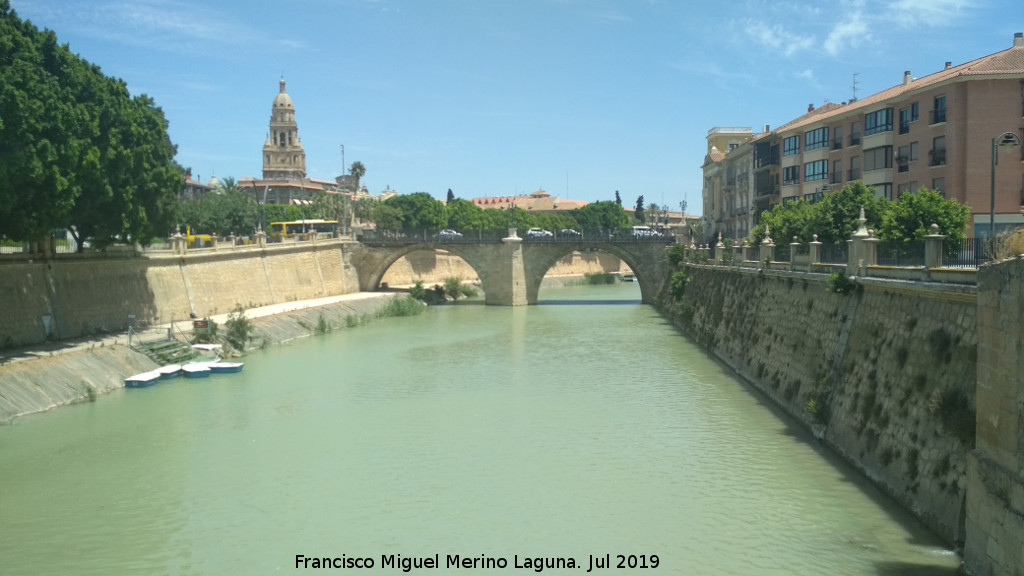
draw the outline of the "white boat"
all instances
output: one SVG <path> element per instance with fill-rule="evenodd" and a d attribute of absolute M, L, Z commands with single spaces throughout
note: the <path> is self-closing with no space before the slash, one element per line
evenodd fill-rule
<path fill-rule="evenodd" d="M 181 371 L 184 376 L 190 378 L 208 377 L 211 372 L 211 370 L 208 363 L 201 363 L 192 363 L 186 364 L 181 367 Z"/>
<path fill-rule="evenodd" d="M 226 362 L 220 361 L 218 362 L 211 362 L 207 364 L 212 372 L 217 373 L 225 373 L 240 372 L 244 365 L 244 363 L 236 362 Z"/>
<path fill-rule="evenodd" d="M 151 386 L 157 383 L 161 376 L 160 372 L 156 371 L 149 371 L 131 376 L 125 379 L 125 387 L 130 388 L 139 388 Z"/>
<path fill-rule="evenodd" d="M 160 367 L 156 371 L 160 373 L 160 379 L 168 379 L 177 377 L 180 374 L 182 367 L 180 364 L 171 364 Z"/>

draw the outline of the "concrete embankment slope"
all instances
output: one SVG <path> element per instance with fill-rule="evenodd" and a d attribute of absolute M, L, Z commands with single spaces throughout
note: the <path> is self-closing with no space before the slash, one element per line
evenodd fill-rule
<path fill-rule="evenodd" d="M 125 377 L 156 368 L 156 364 L 145 355 L 128 347 L 126 335 L 118 335 L 65 345 L 49 350 L 22 350 L 0 366 L 0 424 L 5 424 L 20 416 L 46 411 L 55 407 L 88 401 L 98 395 L 123 389 Z M 311 335 L 321 318 L 335 330 L 353 325 L 377 314 L 395 294 L 358 293 L 328 298 L 268 306 L 245 311 L 255 326 L 254 335 L 258 343 L 275 344 Z M 227 314 L 212 317 L 215 322 L 222 323 L 227 319 Z M 175 330 L 186 328 L 184 323 Z"/>
<path fill-rule="evenodd" d="M 977 362 L 976 297 L 973 287 L 859 279 L 857 288 L 847 293 L 829 293 L 823 276 L 789 272 L 762 272 L 695 266 L 682 271 L 690 279 L 681 293 L 668 290 L 659 297 L 661 310 L 708 351 L 802 423 L 949 542 L 963 543 L 967 454 L 974 444 L 975 373 Z"/>

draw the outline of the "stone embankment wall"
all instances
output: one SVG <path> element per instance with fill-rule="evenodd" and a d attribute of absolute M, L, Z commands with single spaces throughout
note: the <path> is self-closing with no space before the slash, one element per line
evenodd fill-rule
<path fill-rule="evenodd" d="M 968 572 L 977 576 L 1024 574 L 1024 368 L 1024 259 L 1018 258 L 998 265 L 984 266 L 979 272 L 978 309 L 979 357 L 977 375 L 977 448 L 970 454 L 968 470 L 967 533 L 964 560 Z"/>
<path fill-rule="evenodd" d="M 8 423 L 18 417 L 48 410 L 55 407 L 84 402 L 103 394 L 124 388 L 124 377 L 154 369 L 158 366 L 147 355 L 128 348 L 125 337 L 118 337 L 114 343 L 110 339 L 76 346 L 45 355 L 37 353 L 35 357 L 0 364 L 0 425 Z M 389 303 L 390 296 L 338 302 L 323 306 L 306 308 L 252 319 L 255 341 L 260 345 L 271 345 L 313 335 L 322 317 L 332 330 L 356 326 L 373 317 Z"/>
<path fill-rule="evenodd" d="M 659 307 L 674 323 L 766 396 L 778 404 L 951 543 L 963 543 L 967 453 L 974 444 L 974 388 L 977 357 L 976 297 L 971 287 L 925 285 L 921 283 L 864 279 L 847 293 L 829 293 L 822 275 L 692 266 L 683 271 L 690 279 L 678 299 L 669 286 L 659 298 Z"/>
<path fill-rule="evenodd" d="M 390 286 L 413 286 L 418 280 L 426 286 L 437 284 L 443 284 L 446 278 L 457 277 L 467 281 L 474 281 L 478 279 L 477 273 L 464 260 L 445 251 L 434 251 L 420 250 L 412 253 L 396 261 L 389 269 L 382 281 Z M 558 261 L 548 271 L 546 276 L 581 276 L 591 273 L 630 273 L 629 267 L 616 256 L 599 252 L 575 252 Z"/>

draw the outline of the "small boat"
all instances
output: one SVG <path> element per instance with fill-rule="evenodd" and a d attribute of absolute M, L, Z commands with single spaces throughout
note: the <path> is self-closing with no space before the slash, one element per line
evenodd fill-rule
<path fill-rule="evenodd" d="M 244 365 L 244 363 L 236 362 L 213 362 L 206 364 L 213 373 L 229 373 L 240 372 Z"/>
<path fill-rule="evenodd" d="M 176 378 L 180 374 L 182 367 L 180 364 L 170 364 L 161 367 L 156 370 L 160 375 L 160 379 L 167 379 Z"/>
<path fill-rule="evenodd" d="M 154 371 L 150 371 L 131 376 L 125 379 L 125 388 L 139 388 L 151 386 L 157 383 L 161 376 L 160 372 Z"/>
<path fill-rule="evenodd" d="M 194 378 L 207 377 L 211 372 L 208 363 L 190 363 L 182 366 L 181 371 L 185 377 Z"/>
<path fill-rule="evenodd" d="M 622 281 L 627 282 L 631 282 L 635 281 L 635 275 L 633 274 L 624 274 L 620 277 Z"/>

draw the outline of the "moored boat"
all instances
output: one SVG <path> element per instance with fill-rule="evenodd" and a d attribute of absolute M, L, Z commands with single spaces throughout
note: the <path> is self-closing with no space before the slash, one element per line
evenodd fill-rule
<path fill-rule="evenodd" d="M 238 362 L 212 362 L 207 364 L 213 373 L 227 373 L 240 372 L 244 365 L 244 363 Z"/>
<path fill-rule="evenodd" d="M 190 363 L 182 366 L 181 371 L 183 375 L 189 378 L 194 378 L 207 377 L 211 372 L 211 370 L 208 363 Z"/>
<path fill-rule="evenodd" d="M 131 376 L 125 379 L 125 387 L 130 388 L 139 388 L 151 386 L 157 383 L 161 376 L 160 372 L 154 371 L 150 371 Z"/>
<path fill-rule="evenodd" d="M 177 377 L 180 374 L 182 367 L 180 364 L 170 364 L 161 367 L 156 370 L 160 373 L 160 379 L 168 379 Z"/>

